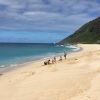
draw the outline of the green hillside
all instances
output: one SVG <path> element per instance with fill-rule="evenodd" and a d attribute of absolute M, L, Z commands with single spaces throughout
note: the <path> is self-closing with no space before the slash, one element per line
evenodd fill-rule
<path fill-rule="evenodd" d="M 73 43 L 100 43 L 100 17 L 99 17 L 94 20 L 89 22 L 84 25 L 73 34 L 63 40 L 59 42 L 60 44 Z"/>

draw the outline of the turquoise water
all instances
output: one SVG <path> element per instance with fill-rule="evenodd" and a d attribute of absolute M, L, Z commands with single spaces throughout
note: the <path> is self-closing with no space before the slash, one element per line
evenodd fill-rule
<path fill-rule="evenodd" d="M 18 64 L 25 63 L 23 62 L 28 62 L 34 60 L 43 58 L 49 56 L 53 55 L 57 56 L 56 55 L 65 51 L 68 52 L 72 51 L 72 49 L 67 46 L 68 47 L 62 46 L 60 46 L 52 44 L 29 44 L 21 43 L 23 44 L 17 43 L 19 44 L 15 43 L 11 44 L 13 43 L 6 43 L 4 44 L 0 44 L 0 68 L 9 67 L 16 66 Z"/>

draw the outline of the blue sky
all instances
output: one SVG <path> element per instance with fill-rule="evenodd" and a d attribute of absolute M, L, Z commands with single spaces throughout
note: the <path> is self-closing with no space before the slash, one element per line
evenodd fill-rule
<path fill-rule="evenodd" d="M 0 42 L 56 42 L 69 35 L 70 34 L 71 34 L 76 30 L 82 25 L 87 22 L 99 16 L 100 16 L 100 0 L 0 0 Z"/>

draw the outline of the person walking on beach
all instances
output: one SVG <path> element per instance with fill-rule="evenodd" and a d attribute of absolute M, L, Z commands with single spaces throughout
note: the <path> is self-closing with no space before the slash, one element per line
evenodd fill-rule
<path fill-rule="evenodd" d="M 64 52 L 64 58 L 66 59 L 67 54 L 68 53 Z"/>
<path fill-rule="evenodd" d="M 54 61 L 56 64 L 56 57 L 54 57 Z"/>

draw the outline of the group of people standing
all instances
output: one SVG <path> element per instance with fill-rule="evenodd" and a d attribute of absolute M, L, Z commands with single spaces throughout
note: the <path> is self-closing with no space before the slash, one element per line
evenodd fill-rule
<path fill-rule="evenodd" d="M 49 59 L 45 61 L 44 60 L 44 65 L 48 65 L 56 63 L 57 61 L 56 57 L 52 58 L 54 59 Z M 65 53 L 64 51 L 64 57 L 66 60 L 67 55 L 66 51 Z M 61 55 L 59 58 L 59 61 L 62 61 L 63 59 Z"/>

